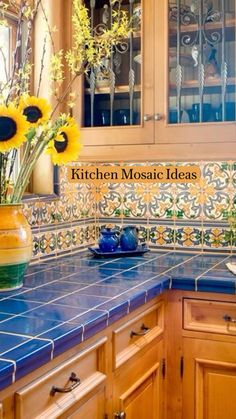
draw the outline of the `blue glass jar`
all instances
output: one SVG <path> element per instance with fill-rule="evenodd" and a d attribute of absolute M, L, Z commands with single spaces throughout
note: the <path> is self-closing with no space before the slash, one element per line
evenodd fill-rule
<path fill-rule="evenodd" d="M 101 231 L 101 235 L 98 242 L 99 248 L 102 252 L 115 252 L 119 245 L 119 238 L 118 236 L 119 232 L 110 228 L 106 228 L 102 230 Z"/>
<path fill-rule="evenodd" d="M 136 249 L 138 245 L 138 230 L 136 226 L 125 226 L 124 228 L 123 226 L 122 232 L 120 238 L 120 246 L 123 251 L 131 251 L 136 250 Z"/>

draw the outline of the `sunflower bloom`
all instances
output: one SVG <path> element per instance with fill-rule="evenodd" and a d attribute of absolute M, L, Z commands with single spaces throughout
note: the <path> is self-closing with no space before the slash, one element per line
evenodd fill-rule
<path fill-rule="evenodd" d="M 48 121 L 50 117 L 51 113 L 51 108 L 47 100 L 43 98 L 39 98 L 32 96 L 25 96 L 20 100 L 20 104 L 19 107 L 23 114 L 26 116 L 27 120 L 31 125 L 31 127 L 35 127 Z"/>
<path fill-rule="evenodd" d="M 12 105 L 8 106 L 0 106 L 0 152 L 3 153 L 8 151 L 14 148 L 20 147 L 22 143 L 26 141 L 26 135 L 29 129 L 29 125 L 26 119 L 18 109 Z"/>
<path fill-rule="evenodd" d="M 79 130 L 78 130 L 77 126 L 73 124 L 74 125 L 66 125 L 60 128 L 55 139 L 51 140 L 48 145 L 47 153 L 51 155 L 52 162 L 57 165 L 62 165 L 72 161 L 76 161 L 78 158 L 80 150 L 81 150 L 82 146 L 79 140 L 80 136 Z"/>

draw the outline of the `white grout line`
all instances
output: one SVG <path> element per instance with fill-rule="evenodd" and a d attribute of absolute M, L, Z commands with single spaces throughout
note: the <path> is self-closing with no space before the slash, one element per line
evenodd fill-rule
<path fill-rule="evenodd" d="M 56 282 L 63 282 L 64 279 L 68 279 L 68 277 L 72 276 L 77 274 L 79 272 L 75 272 L 73 273 L 69 273 L 68 275 L 64 276 L 63 275 L 63 279 L 58 279 L 51 281 L 49 282 L 51 283 L 42 284 L 38 286 L 31 288 L 28 289 L 22 292 L 17 293 L 7 297 L 0 300 L 0 302 L 8 300 L 13 298 L 17 300 L 17 296 L 26 294 L 30 292 L 31 291 L 40 289 L 49 284 L 52 284 Z M 154 261 L 162 257 L 167 254 L 171 254 L 174 252 L 169 252 L 159 256 L 152 259 L 152 258 L 142 263 L 136 265 L 124 270 L 122 270 L 122 273 L 133 269 L 134 268 L 142 266 L 150 262 L 150 261 Z M 79 291 L 79 289 L 59 297 L 57 298 L 62 298 L 66 296 L 71 295 L 74 293 Z M 117 274 L 113 274 L 103 279 L 107 279 L 117 275 L 120 275 L 120 270 L 118 274 L 118 271 Z M 80 289 L 85 289 L 85 288 L 98 283 L 101 281 L 96 281 L 95 283 L 89 284 L 85 287 Z M 121 259 L 119 258 L 117 258 L 112 260 L 112 263 Z M 30 302 L 39 302 L 36 300 L 27 300 Z M 91 269 L 92 272 L 93 270 L 99 266 L 97 266 Z M 105 264 L 110 263 L 111 261 L 104 263 Z M 41 272 L 43 271 L 39 271 L 39 273 Z M 54 300 L 50 301 L 53 302 Z M 78 268 L 79 270 L 79 265 Z M 23 301 L 25 300 L 20 300 Z"/>
<path fill-rule="evenodd" d="M 80 314 L 73 317 L 69 320 L 62 322 L 57 326 L 49 329 L 39 334 L 32 337 L 32 336 L 23 335 L 7 332 L 9 334 L 13 334 L 17 336 L 29 337 L 30 340 L 35 339 L 49 341 L 54 345 L 54 341 L 46 338 L 41 338 L 40 336 L 51 331 L 61 327 L 61 326 L 71 324 L 72 321 L 79 318 L 81 316 L 97 309 L 98 310 L 100 306 L 121 297 L 128 292 L 136 289 L 152 280 L 153 280 L 169 272 L 173 267 L 172 267 L 159 274 L 152 277 L 141 283 L 136 285 L 129 290 L 125 290 L 121 293 L 91 308 Z M 230 257 L 229 255 L 228 257 L 222 260 L 206 271 L 202 274 L 197 277 L 197 280 L 206 273 L 220 264 Z M 196 258 L 200 255 L 198 254 L 177 265 L 176 264 L 174 268 L 183 265 L 191 260 Z M 70 331 L 72 331 L 77 328 L 82 326 L 82 341 L 84 341 L 84 332 L 85 328 L 84 324 L 77 324 L 75 328 Z M 26 312 L 18 314 L 10 318 L 18 317 L 22 317 L 23 315 L 35 309 L 32 309 Z M 58 299 L 45 303 L 40 308 L 45 306 L 51 304 Z M 130 311 L 130 298 L 128 301 L 127 315 Z M 133 267 L 126 269 L 121 273 L 129 271 L 133 269 Z M 74 294 L 74 293 L 79 291 L 78 290 L 66 295 L 64 296 L 69 296 Z M 20 346 L 27 342 L 25 342 L 11 349 L 15 349 Z M 85 289 L 92 285 L 97 283 L 93 283 L 82 289 Z M 63 303 L 63 307 L 72 307 L 69 305 L 64 305 Z M 117 274 L 109 276 L 105 279 L 115 276 Z M 146 290 L 145 303 L 147 298 L 147 292 Z M 60 336 L 61 338 L 66 335 L 65 334 Z M 85 296 L 87 294 L 81 294 Z M 106 310 L 100 310 L 106 312 Z M 6 320 L 2 321 L 5 322 Z M 7 351 L 2 354 L 7 352 Z"/>
<path fill-rule="evenodd" d="M 13 360 L 5 358 L 0 358 L 0 361 L 4 361 L 9 362 L 13 364 L 13 368 L 14 368 L 12 375 L 12 384 L 16 383 L 15 382 L 16 368 L 16 362 Z"/>
<path fill-rule="evenodd" d="M 90 286 L 97 285 L 102 281 L 109 279 L 113 277 L 121 275 L 121 272 L 117 272 L 117 274 L 113 274 L 107 277 L 105 277 L 101 280 L 95 282 L 91 284 L 89 284 L 84 287 L 78 289 L 69 293 L 67 293 L 47 302 L 40 302 L 36 300 L 27 300 L 27 302 L 40 303 L 40 305 L 24 312 L 16 314 L 14 313 L 6 313 L 14 315 L 10 318 L 15 318 L 15 317 L 24 315 L 36 309 L 38 309 L 45 306 L 50 305 L 55 303 L 62 298 L 70 296 L 75 294 L 82 290 L 89 288 Z M 124 273 L 132 270 L 137 267 L 142 266 L 149 262 L 150 260 L 153 261 L 158 259 L 166 255 L 166 253 L 162 255 L 154 258 L 144 262 L 144 263 L 139 264 L 124 270 L 122 270 L 122 273 Z M 23 292 L 23 293 L 15 295 L 14 301 L 15 300 L 24 302 L 26 300 L 18 299 L 17 300 L 17 296 L 25 294 L 28 292 L 33 291 L 33 290 L 42 288 L 42 287 L 46 285 L 44 284 L 37 287 L 29 289 L 29 290 Z M 164 273 L 162 273 L 150 278 L 142 283 L 137 285 L 139 286 L 145 283 L 150 280 L 154 279 L 163 274 Z M 10 296 L 0 301 L 0 302 L 8 300 L 12 298 L 12 296 Z M 3 323 L 10 319 L 5 319 L 0 322 L 0 324 Z M 50 284 L 60 281 L 57 278 L 57 280 L 50 282 Z M 176 252 L 169 252 L 168 255 L 174 253 Z M 65 276 L 67 277 L 63 277 L 63 279 L 69 277 Z M 72 275 L 68 275 L 70 276 L 74 275 L 73 273 Z M 117 260 L 119 259 L 114 259 Z M 86 294 L 81 294 L 84 295 Z"/>
<path fill-rule="evenodd" d="M 0 354 L 0 356 L 12 350 L 17 348 L 34 339 L 43 340 L 52 344 L 51 360 L 53 359 L 54 351 L 54 341 L 50 339 L 44 338 L 40 336 L 51 331 L 59 328 L 64 325 L 70 325 L 73 320 L 77 319 L 81 316 L 95 310 L 99 310 L 100 306 L 121 297 L 128 292 L 146 284 L 146 283 L 159 277 L 164 275 L 173 269 L 173 266 L 166 270 L 138 284 L 130 289 L 123 292 L 113 297 L 109 298 L 105 301 L 85 311 L 85 312 L 73 317 L 69 320 L 62 322 L 57 326 L 49 329 L 37 335 L 33 336 L 22 335 L 9 332 L 1 332 L 1 333 L 23 337 L 29 337 L 29 340 L 6 351 Z M 41 308 L 50 304 L 50 305 L 56 302 L 62 298 L 67 297 L 73 295 L 81 290 L 86 289 L 107 279 L 117 276 L 141 266 L 148 264 L 150 261 L 154 261 L 166 255 L 176 253 L 175 250 L 167 253 L 163 253 L 163 255 L 159 255 L 153 259 L 149 259 L 143 263 L 133 266 L 120 272 L 116 274 L 111 275 L 77 290 L 59 297 L 46 303 L 41 304 L 40 306 L 26 311 L 21 313 L 15 314 L 13 312 L 13 316 L 10 319 L 17 317 L 22 317 L 26 314 L 38 308 Z M 227 260 L 231 256 L 228 256 L 203 273 L 197 277 L 197 280 L 212 269 Z M 178 264 L 174 266 L 174 268 L 184 265 L 186 263 L 202 255 L 198 253 L 194 256 L 189 258 L 185 261 Z M 82 343 L 84 340 L 84 336 L 85 328 L 84 324 L 78 324 L 78 326 L 76 323 L 74 329 L 72 328 L 71 332 L 75 330 L 80 327 L 82 327 Z M 129 298 L 127 309 L 127 315 L 130 311 L 130 305 L 131 303 Z M 46 284 L 41 285 L 41 286 L 30 289 L 29 291 L 40 288 Z M 100 309 L 107 313 L 109 318 L 109 311 Z M 3 301 L 7 300 L 12 297 L 12 296 L 2 300 Z M 146 290 L 145 303 L 147 299 L 147 292 Z M 61 338 L 67 334 L 60 335 L 60 339 Z M 16 361 L 10 360 L 14 365 L 15 362 Z M 49 283 L 57 282 L 59 280 L 56 280 Z M 63 308 L 68 306 L 63 304 Z M 38 302 L 36 301 L 26 301 L 29 302 Z M 7 320 L 3 320 L 1 323 L 5 322 Z M 22 302 L 25 300 L 17 300 Z M 69 277 L 65 276 L 63 279 Z M 87 294 L 80 294 L 85 296 Z M 5 314 L 11 314 L 9 313 L 2 313 Z M 171 277 L 170 282 L 171 284 Z M 236 288 L 236 282 L 235 285 Z"/>
<path fill-rule="evenodd" d="M 0 334 L 15 336 L 20 337 L 26 338 L 29 339 L 21 343 L 12 347 L 9 349 L 1 353 L 0 352 L 0 357 L 11 351 L 19 348 L 25 344 L 30 342 L 33 340 L 45 341 L 46 342 L 51 344 L 52 345 L 52 349 L 51 352 L 55 351 L 54 350 L 54 341 L 48 338 L 40 338 L 36 336 L 21 334 L 14 333 L 10 332 L 5 332 L 1 331 Z"/>
<path fill-rule="evenodd" d="M 203 273 L 201 274 L 197 277 L 196 276 L 195 283 L 195 291 L 198 291 L 198 280 L 213 269 L 217 267 L 219 265 L 223 263 L 231 257 L 231 255 L 228 256 L 222 260 L 211 267 Z"/>

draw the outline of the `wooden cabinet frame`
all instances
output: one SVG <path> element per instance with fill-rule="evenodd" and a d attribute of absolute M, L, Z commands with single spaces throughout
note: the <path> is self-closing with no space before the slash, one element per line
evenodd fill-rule
<path fill-rule="evenodd" d="M 224 383 L 236 378 L 236 337 L 234 332 L 226 333 L 219 328 L 214 331 L 206 329 L 189 330 L 184 328 L 184 300 L 194 301 L 196 305 L 198 299 L 201 308 L 202 301 L 212 301 L 213 313 L 214 315 L 215 304 L 221 303 L 223 307 L 232 307 L 232 303 L 236 304 L 235 295 L 229 295 L 168 290 L 163 294 L 91 338 L 62 354 L 47 364 L 11 385 L 0 393 L 0 419 L 3 414 L 9 419 L 14 419 L 14 393 L 19 393 L 29 384 L 51 372 L 70 358 L 85 354 L 102 344 L 98 364 L 98 368 L 104 376 L 99 376 L 96 386 L 92 386 L 88 394 L 84 394 L 76 400 L 76 412 L 90 400 L 90 396 L 96 398 L 102 390 L 106 401 L 105 413 L 109 419 L 113 419 L 114 412 L 123 408 L 132 401 L 133 396 L 142 399 L 147 381 L 151 388 L 159 388 L 157 397 L 160 408 L 158 419 L 183 419 L 185 414 L 189 417 L 196 415 L 195 419 L 205 419 L 203 412 L 203 405 L 211 409 L 211 404 L 205 397 L 203 401 L 203 387 L 211 373 L 221 375 L 221 370 Z M 127 327 L 149 312 L 155 311 L 159 307 L 164 307 L 164 317 L 160 314 L 160 323 L 150 331 L 151 339 L 147 339 L 146 346 L 143 341 L 139 349 L 114 369 L 114 331 Z M 224 410 L 224 405 L 218 399 L 220 408 Z M 229 406 L 230 411 L 236 398 L 232 398 L 233 402 Z M 195 320 L 201 324 L 201 318 Z M 147 394 L 153 394 L 151 389 Z M 234 380 L 233 389 L 236 385 Z M 156 376 L 158 380 L 155 385 Z M 216 419 L 225 419 L 220 417 Z"/>

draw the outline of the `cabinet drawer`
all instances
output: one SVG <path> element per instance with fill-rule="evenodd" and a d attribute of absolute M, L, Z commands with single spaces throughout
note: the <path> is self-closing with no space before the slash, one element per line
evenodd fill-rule
<path fill-rule="evenodd" d="M 152 307 L 130 321 L 123 326 L 113 331 L 113 364 L 114 368 L 117 368 L 133 356 L 145 346 L 151 342 L 155 338 L 163 332 L 164 326 L 164 305 L 162 301 L 160 303 Z"/>
<path fill-rule="evenodd" d="M 16 402 L 16 419 L 30 419 L 35 418 L 48 419 L 52 419 L 60 417 L 71 408 L 97 387 L 105 381 L 106 377 L 104 373 L 105 369 L 105 357 L 104 353 L 105 349 L 106 337 L 91 347 L 65 362 L 61 365 L 28 385 L 15 394 Z M 73 373 L 75 377 L 75 381 L 69 379 Z M 64 392 L 57 391 L 63 390 Z"/>
<path fill-rule="evenodd" d="M 207 300 L 188 299 L 184 299 L 184 329 L 198 331 L 218 333 L 230 335 L 236 335 L 236 303 L 230 302 L 211 301 Z"/>

